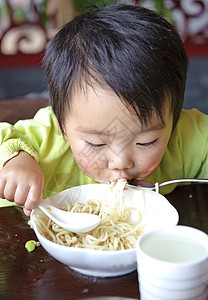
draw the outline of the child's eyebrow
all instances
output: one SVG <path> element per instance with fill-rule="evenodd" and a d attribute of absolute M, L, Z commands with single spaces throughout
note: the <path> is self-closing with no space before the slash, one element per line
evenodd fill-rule
<path fill-rule="evenodd" d="M 111 135 L 111 131 L 109 130 L 100 130 L 92 128 L 84 127 L 80 126 L 77 128 L 77 132 L 78 130 L 79 132 L 93 135 L 109 135 L 107 136 Z M 112 136 L 114 134 L 115 136 L 115 132 L 116 131 L 112 132 Z"/>
<path fill-rule="evenodd" d="M 80 125 L 77 129 L 78 132 L 94 135 L 108 135 L 108 136 L 112 134 L 113 135 L 115 135 L 115 131 L 112 132 L 111 130 L 99 130 L 94 128 L 90 128 L 81 126 Z M 140 132 L 145 133 L 143 132 L 158 131 L 165 128 L 165 124 L 161 123 L 160 124 L 156 124 L 149 127 L 142 127 L 140 131 Z M 127 128 L 123 128 L 124 131 Z M 123 130 L 119 130 L 120 133 Z"/>
<path fill-rule="evenodd" d="M 157 131 L 158 131 L 165 128 L 167 126 L 163 123 L 159 123 L 161 124 L 156 124 L 149 127 L 144 127 L 142 126 L 141 132 Z"/>

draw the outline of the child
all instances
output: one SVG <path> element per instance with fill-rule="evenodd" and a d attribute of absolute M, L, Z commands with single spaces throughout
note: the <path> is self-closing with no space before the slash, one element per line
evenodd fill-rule
<path fill-rule="evenodd" d="M 115 3 L 104 8 L 98 9 L 79 16 L 63 27 L 51 41 L 46 52 L 44 62 L 49 90 L 51 106 L 40 110 L 32 120 L 19 121 L 13 126 L 3 122 L 0 127 L 1 135 L 0 160 L 1 164 L 0 179 L 0 197 L 22 206 L 27 216 L 39 203 L 40 199 L 50 196 L 72 186 L 100 182 L 105 183 L 121 178 L 125 178 L 133 183 L 144 180 L 155 183 L 178 178 L 208 178 L 208 117 L 196 110 L 181 111 L 183 102 L 188 60 L 181 40 L 175 28 L 156 13 L 141 7 Z M 163 189 L 163 193 L 171 192 L 173 185 Z"/>

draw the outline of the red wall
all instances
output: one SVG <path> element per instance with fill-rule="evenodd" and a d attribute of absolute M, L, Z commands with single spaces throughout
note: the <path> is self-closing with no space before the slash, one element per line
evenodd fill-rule
<path fill-rule="evenodd" d="M 44 48 L 46 44 L 56 30 L 54 20 L 49 21 L 45 26 L 41 25 L 40 18 L 36 8 L 31 6 L 34 16 L 32 20 L 26 20 L 19 23 L 15 21 L 12 16 L 12 7 L 10 7 L 10 13 L 6 21 L 6 19 L 1 18 L 0 23 L 0 67 L 36 66 L 40 65 Z M 189 56 L 197 56 L 208 55 L 208 0 L 195 1 L 191 0 L 166 0 L 172 9 L 174 21 L 184 41 L 187 52 Z"/>

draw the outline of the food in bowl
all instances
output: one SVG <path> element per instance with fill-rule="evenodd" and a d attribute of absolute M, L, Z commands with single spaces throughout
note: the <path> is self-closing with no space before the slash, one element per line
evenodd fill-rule
<path fill-rule="evenodd" d="M 123 195 L 123 190 L 127 180 L 122 179 L 117 182 L 113 182 L 105 194 L 105 200 L 102 204 L 98 199 L 90 199 L 85 202 L 87 203 L 78 202 L 72 203 L 66 202 L 66 210 L 69 211 L 79 213 L 91 213 L 99 216 L 101 220 L 100 224 L 94 229 L 86 233 L 74 233 L 62 228 L 52 220 L 45 215 L 37 217 L 34 220 L 41 234 L 50 240 L 61 245 L 72 247 L 76 247 L 87 248 L 97 250 L 104 250 L 108 251 L 113 250 L 121 250 L 135 248 L 138 237 L 142 235 L 144 230 L 144 226 L 140 224 L 142 217 L 142 212 L 134 207 L 125 206 L 125 199 Z M 131 218 L 134 213 L 134 219 Z"/>
<path fill-rule="evenodd" d="M 46 224 L 51 222 L 40 209 L 36 208 L 31 215 L 31 223 L 40 242 L 47 252 L 59 261 L 80 272 L 88 275 L 106 277 L 123 275 L 136 270 L 136 250 L 133 242 L 131 246 L 126 249 L 112 243 L 114 247 L 107 250 L 101 247 L 99 249 L 87 247 L 67 246 L 65 244 L 58 243 L 50 237 L 46 236 L 43 227 L 38 225 L 39 220 L 46 220 Z M 113 191 L 113 198 L 119 199 L 119 203 L 112 205 L 113 209 L 118 209 L 122 212 L 125 207 L 132 213 L 127 218 L 129 223 L 133 224 L 134 227 L 138 226 L 138 231 L 135 240 L 142 234 L 155 228 L 160 228 L 177 225 L 178 221 L 178 213 L 165 197 L 152 191 L 127 189 L 123 190 L 120 185 L 120 194 L 118 189 Z M 90 184 L 71 188 L 49 198 L 50 202 L 58 207 L 65 209 L 67 203 L 74 205 L 79 202 L 84 204 L 89 200 L 95 200 L 101 202 L 101 207 L 105 207 L 103 214 L 110 215 L 110 210 L 106 202 L 106 193 L 109 193 L 109 184 Z M 108 203 L 111 209 L 111 203 Z M 64 229 L 59 228 L 61 232 Z M 108 202 L 113 202 L 112 199 Z M 103 229 L 103 234 L 106 232 Z M 117 251 L 112 249 L 117 248 Z"/>

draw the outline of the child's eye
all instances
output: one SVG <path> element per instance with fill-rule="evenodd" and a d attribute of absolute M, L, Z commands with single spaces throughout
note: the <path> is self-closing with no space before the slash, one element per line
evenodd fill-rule
<path fill-rule="evenodd" d="M 138 145 L 144 147 L 146 147 L 154 145 L 158 140 L 159 139 L 156 139 L 152 141 L 147 143 L 135 143 Z"/>
<path fill-rule="evenodd" d="M 96 144 L 89 142 L 85 142 L 90 146 L 96 148 L 103 147 L 107 145 L 105 144 Z"/>

